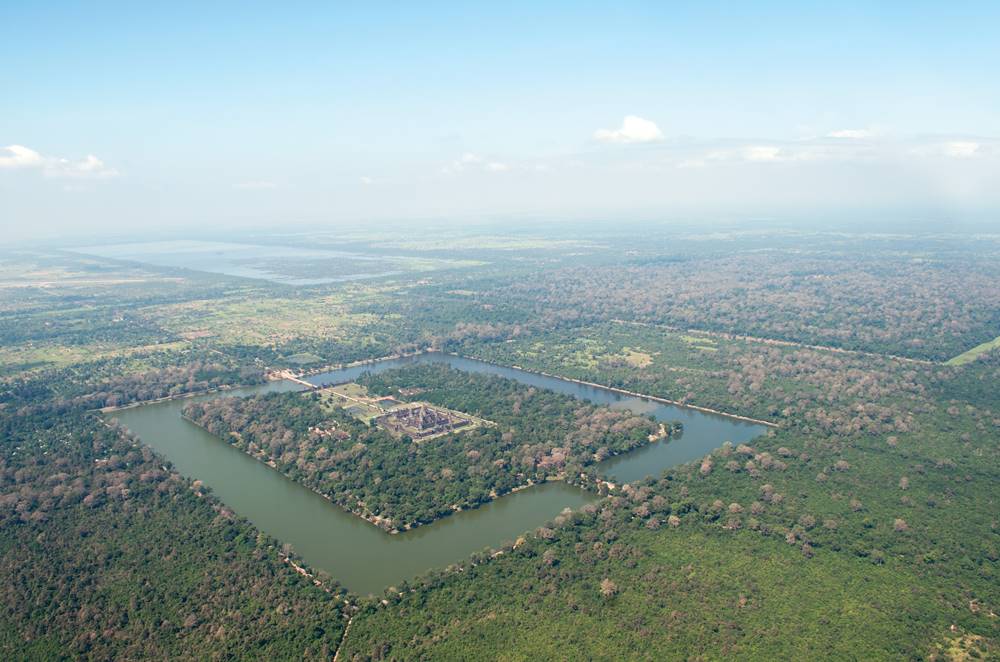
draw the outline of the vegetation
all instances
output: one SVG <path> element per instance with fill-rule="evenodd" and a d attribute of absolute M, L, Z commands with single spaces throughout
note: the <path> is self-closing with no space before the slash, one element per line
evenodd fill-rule
<path fill-rule="evenodd" d="M 365 424 L 338 407 L 324 407 L 319 393 L 283 393 L 243 399 L 228 398 L 186 405 L 184 414 L 194 422 L 355 513 L 392 532 L 429 522 L 460 509 L 474 507 L 524 485 L 553 478 L 590 483 L 594 475 L 586 470 L 600 460 L 642 445 L 661 428 L 649 418 L 582 403 L 568 396 L 526 386 L 500 377 L 461 372 L 442 365 L 424 365 L 365 375 L 358 381 L 372 392 L 407 399 L 403 394 L 420 389 L 409 397 L 483 418 L 496 424 L 423 440 L 399 439 L 378 428 Z"/>
<path fill-rule="evenodd" d="M 657 383 L 617 359 L 619 345 L 640 346 L 653 357 L 669 355 L 684 367 L 698 365 L 724 386 L 733 377 L 721 368 L 731 361 L 733 374 L 752 375 L 757 368 L 748 358 L 761 356 L 778 374 L 762 376 L 753 393 L 760 409 L 781 418 L 781 427 L 749 445 L 724 446 L 698 463 L 675 470 L 652 482 L 630 485 L 622 495 L 547 524 L 509 552 L 485 564 L 474 558 L 460 573 L 425 577 L 390 597 L 389 610 L 371 609 L 356 619 L 345 649 L 363 658 L 392 657 L 404 649 L 446 657 L 460 653 L 487 656 L 502 647 L 509 659 L 622 655 L 651 659 L 730 656 L 770 659 L 823 654 L 846 658 L 889 659 L 925 657 L 962 646 L 988 651 L 999 634 L 993 607 L 1000 599 L 996 577 L 1000 546 L 992 486 L 1000 479 L 996 390 L 985 391 L 998 375 L 995 361 L 977 361 L 976 370 L 940 368 L 918 377 L 906 361 L 877 362 L 836 352 L 768 347 L 742 341 L 718 342 L 719 351 L 708 357 L 680 338 L 662 337 L 643 327 L 618 327 L 619 338 L 606 326 L 586 334 L 580 344 L 552 338 L 532 359 L 531 366 L 593 379 L 635 373 L 634 380 L 655 393 Z M 719 405 L 744 406 L 743 389 L 693 391 L 695 402 L 714 394 Z M 485 345 L 519 364 L 530 363 L 520 350 L 538 343 Z M 875 418 L 857 406 L 875 395 L 886 411 Z M 684 371 L 665 375 L 663 385 L 691 376 Z M 843 372 L 852 380 L 839 388 L 835 377 Z M 804 408 L 786 412 L 786 398 Z M 795 622 L 794 635 L 776 624 Z M 613 338 L 609 345 L 597 347 L 595 338 Z M 819 384 L 826 385 L 822 401 L 815 396 Z M 841 406 L 853 414 L 839 419 Z M 582 359 L 579 344 L 591 350 Z M 906 594 L 906 601 L 883 598 Z"/>
<path fill-rule="evenodd" d="M 679 260 L 656 264 L 574 267 L 543 273 L 538 278 L 501 280 L 476 289 L 478 300 L 525 306 L 549 315 L 560 314 L 587 321 L 619 319 L 673 326 L 679 330 L 696 329 L 941 361 L 993 337 L 1000 322 L 1000 275 L 996 263 L 982 258 L 918 262 L 878 255 L 831 253 L 825 255 L 765 252 L 757 254 Z"/>
<path fill-rule="evenodd" d="M 744 233 L 704 237 L 700 228 L 687 232 L 602 235 L 498 237 L 492 235 L 407 238 L 325 234 L 288 240 L 370 254 L 462 260 L 461 267 L 406 277 L 298 288 L 36 249 L 0 256 L 0 450 L 0 649 L 10 658 L 330 658 L 340 645 L 340 659 L 599 657 L 662 659 L 725 658 L 957 659 L 996 656 L 1000 639 L 1000 532 L 995 495 L 1000 473 L 1000 350 L 988 345 L 1000 332 L 1000 244 L 989 237 L 885 237 Z M 773 421 L 778 427 L 747 445 L 721 447 L 699 461 L 618 489 L 596 502 L 445 570 L 435 569 L 372 600 L 343 595 L 330 578 L 299 574 L 283 546 L 230 512 L 202 486 L 177 476 L 163 460 L 86 410 L 260 381 L 268 368 L 313 367 L 426 349 L 450 351 Z M 426 522 L 531 482 L 559 476 L 591 484 L 599 457 L 640 445 L 656 427 L 647 419 L 596 407 L 496 378 L 422 366 L 359 378 L 370 393 L 428 402 L 497 423 L 419 443 L 396 439 L 307 393 L 208 402 L 187 409 L 199 423 L 347 508 L 392 528 Z M 342 645 L 345 612 L 354 616 Z"/>
<path fill-rule="evenodd" d="M 94 417 L 77 410 L 54 416 L 52 411 L 0 416 L 0 571 L 5 579 L 0 585 L 0 649 L 5 659 L 47 659 L 73 657 L 96 659 L 306 658 L 327 660 L 338 645 L 343 628 L 339 591 L 331 582 L 318 586 L 287 563 L 281 546 L 176 473 L 152 452 Z"/>
<path fill-rule="evenodd" d="M 1000 336 L 990 341 L 981 344 L 963 353 L 948 360 L 945 364 L 956 366 L 965 364 L 975 360 L 995 349 L 1000 348 Z"/>
<path fill-rule="evenodd" d="M 49 372 L 42 377 L 34 376 L 9 381 L 4 390 L 0 391 L 0 406 L 9 407 L 18 406 L 21 414 L 35 410 L 60 411 L 83 407 L 89 409 L 124 406 L 132 403 L 201 392 L 241 384 L 263 383 L 264 372 L 256 368 L 235 366 L 229 360 L 225 363 L 197 361 L 185 366 L 171 366 L 129 374 L 124 374 L 94 382 L 98 366 L 90 366 L 95 370 L 87 378 L 67 370 Z M 43 394 L 51 399 L 38 402 L 37 397 Z M 108 368 L 110 362 L 104 362 L 101 368 Z"/>
<path fill-rule="evenodd" d="M 902 659 L 923 657 L 922 643 L 928 630 L 946 631 L 950 624 L 937 616 L 932 593 L 905 570 L 852 562 L 824 551 L 809 559 L 793 548 L 743 532 L 727 536 L 690 527 L 652 531 L 609 525 L 585 512 L 578 523 L 557 530 L 553 539 L 528 541 L 514 551 L 456 575 L 425 579 L 415 591 L 393 596 L 389 608 L 368 607 L 354 621 L 341 655 L 346 659 L 402 659 L 428 657 L 443 659 L 624 659 L 799 659 L 818 655 L 834 659 Z"/>

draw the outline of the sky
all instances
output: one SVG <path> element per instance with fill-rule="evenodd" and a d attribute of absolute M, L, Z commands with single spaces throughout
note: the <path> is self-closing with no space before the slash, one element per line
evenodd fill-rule
<path fill-rule="evenodd" d="M 949 219 L 972 213 L 992 218 L 1000 206 L 1000 2 L 837 2 L 266 3 L 0 2 L 0 227 L 13 238 L 56 237 L 148 230 L 184 232 L 201 228 L 282 227 L 295 224 L 343 225 L 428 219 L 539 218 L 730 218 L 773 215 L 802 218 L 839 213 Z"/>

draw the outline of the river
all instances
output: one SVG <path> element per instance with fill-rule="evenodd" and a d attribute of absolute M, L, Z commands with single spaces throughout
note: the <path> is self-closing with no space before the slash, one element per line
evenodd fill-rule
<path fill-rule="evenodd" d="M 383 588 L 435 568 L 440 568 L 467 558 L 469 554 L 496 546 L 555 517 L 564 507 L 577 508 L 595 499 L 594 495 L 557 481 L 510 494 L 480 508 L 464 511 L 399 535 L 389 535 L 180 417 L 181 411 L 190 399 L 176 399 L 118 411 L 114 415 L 145 442 L 169 459 L 183 476 L 202 480 L 226 505 L 276 539 L 286 542 L 312 567 L 326 571 L 354 593 L 379 594 Z M 317 374 L 306 379 L 312 384 L 323 385 L 350 381 L 366 371 L 381 371 L 413 363 L 444 362 L 462 370 L 494 374 L 615 408 L 626 408 L 666 421 L 680 420 L 685 428 L 681 438 L 658 442 L 601 463 L 602 472 L 618 481 L 628 482 L 701 457 L 727 440 L 740 444 L 763 432 L 763 426 L 736 419 L 620 394 L 609 390 L 450 355 L 432 353 Z M 301 387 L 290 382 L 276 382 L 224 392 L 225 397 L 239 397 L 268 392 L 297 390 Z M 221 397 L 215 393 L 198 399 Z"/>

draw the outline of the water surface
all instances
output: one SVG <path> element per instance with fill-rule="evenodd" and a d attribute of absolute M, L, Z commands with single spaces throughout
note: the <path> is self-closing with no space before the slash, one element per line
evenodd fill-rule
<path fill-rule="evenodd" d="M 351 381 L 367 371 L 380 372 L 401 366 L 430 363 L 443 363 L 464 371 L 496 375 L 540 388 L 544 388 L 594 403 L 617 409 L 628 409 L 639 414 L 650 415 L 662 422 L 680 421 L 685 428 L 681 437 L 657 442 L 623 455 L 608 459 L 599 465 L 601 472 L 619 481 L 629 482 L 650 475 L 658 475 L 666 468 L 699 459 L 728 440 L 736 444 L 746 442 L 765 431 L 765 426 L 736 418 L 658 402 L 654 400 L 624 394 L 608 389 L 494 364 L 483 361 L 441 353 L 428 353 L 419 355 L 326 372 L 308 377 L 304 380 L 317 385 L 327 385 Z"/>
<path fill-rule="evenodd" d="M 114 415 L 140 438 L 168 458 L 183 475 L 203 481 L 229 507 L 278 540 L 289 543 L 310 566 L 327 571 L 350 590 L 362 594 L 374 593 L 433 568 L 440 568 L 467 558 L 471 553 L 499 545 L 550 520 L 566 507 L 577 508 L 595 499 L 593 495 L 561 482 L 547 483 L 508 495 L 476 509 L 461 512 L 402 534 L 389 535 L 184 419 L 179 414 L 190 399 L 177 399 L 119 411 Z M 759 425 L 615 393 L 608 390 L 444 354 L 429 354 L 319 374 L 307 379 L 314 384 L 329 384 L 353 380 L 367 370 L 378 371 L 415 363 L 444 362 L 463 370 L 495 374 L 616 408 L 626 408 L 664 420 L 681 420 L 686 427 L 682 438 L 655 443 L 600 464 L 602 471 L 620 481 L 629 481 L 702 456 L 725 441 L 744 442 L 764 430 Z M 300 387 L 287 381 L 225 392 L 226 396 L 239 397 L 268 392 L 296 390 Z M 219 398 L 215 393 L 198 399 Z"/>
<path fill-rule="evenodd" d="M 441 268 L 453 264 L 446 260 L 426 258 L 417 259 L 398 256 L 376 256 L 334 250 L 275 245 L 264 245 L 192 240 L 175 240 L 78 247 L 75 252 L 160 266 L 181 268 L 269 281 L 289 285 L 313 285 L 398 275 L 416 268 L 423 269 Z"/>

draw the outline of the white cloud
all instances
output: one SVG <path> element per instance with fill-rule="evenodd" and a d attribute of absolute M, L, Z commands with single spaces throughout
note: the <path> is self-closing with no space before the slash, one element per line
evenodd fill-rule
<path fill-rule="evenodd" d="M 17 168 L 38 167 L 44 164 L 44 158 L 36 151 L 20 145 L 10 145 L 1 149 L 10 155 L 5 156 L 0 156 L 0 168 L 12 169 Z"/>
<path fill-rule="evenodd" d="M 117 170 L 109 167 L 100 159 L 92 154 L 79 161 L 75 161 L 59 157 L 45 157 L 35 150 L 19 145 L 10 145 L 3 148 L 1 152 L 7 152 L 7 156 L 0 156 L 0 169 L 39 169 L 46 177 L 59 178 L 86 179 L 103 179 L 115 177 L 119 174 Z"/>
<path fill-rule="evenodd" d="M 877 136 L 869 140 L 846 140 L 830 141 L 826 136 L 801 140 L 759 143 L 730 140 L 707 143 L 678 143 L 656 154 L 659 163 L 673 164 L 678 169 L 690 170 L 737 164 L 764 166 L 768 164 L 779 164 L 783 166 L 807 166 L 813 164 L 898 164 L 900 160 L 919 157 L 927 164 L 960 161 L 981 164 L 985 167 L 995 167 L 1000 161 L 1000 139 L 983 137 L 945 136 L 931 138 L 887 139 Z M 636 154 L 640 158 L 645 158 L 645 154 Z"/>
<path fill-rule="evenodd" d="M 677 167 L 686 169 L 693 168 L 703 168 L 712 163 L 727 162 L 753 162 L 758 163 L 779 162 L 797 160 L 806 160 L 814 157 L 804 151 L 792 151 L 787 148 L 771 145 L 749 145 L 730 149 L 716 149 L 700 154 L 695 154 L 678 162 Z"/>
<path fill-rule="evenodd" d="M 964 140 L 951 140 L 942 142 L 936 142 L 919 145 L 909 150 L 911 154 L 926 157 L 943 157 L 957 159 L 968 159 L 987 155 L 990 151 L 988 145 L 980 141 Z"/>
<path fill-rule="evenodd" d="M 771 163 L 791 163 L 867 160 L 871 158 L 871 149 L 866 145 L 843 144 L 838 146 L 826 144 L 822 142 L 798 141 L 779 144 L 735 144 L 702 151 L 697 149 L 686 150 L 676 164 L 677 168 L 688 169 L 704 168 L 714 164 L 741 162 L 762 164 Z"/>
<path fill-rule="evenodd" d="M 840 139 L 867 139 L 875 136 L 875 132 L 868 129 L 843 129 L 841 130 L 833 131 L 827 134 L 826 137 Z"/>
<path fill-rule="evenodd" d="M 117 177 L 119 173 L 116 169 L 108 167 L 102 160 L 93 155 L 89 155 L 84 159 L 76 162 L 65 159 L 50 159 L 46 164 L 44 171 L 46 176 L 58 178 L 88 179 L 105 179 Z"/>
<path fill-rule="evenodd" d="M 783 159 L 781 147 L 772 146 L 759 146 L 750 146 L 746 147 L 741 150 L 741 155 L 744 160 L 756 162 L 771 162 Z"/>
<path fill-rule="evenodd" d="M 954 158 L 969 158 L 977 155 L 981 147 L 980 143 L 971 141 L 952 141 L 943 144 L 943 151 L 945 155 Z"/>
<path fill-rule="evenodd" d="M 509 171 L 511 167 L 507 164 L 499 161 L 489 160 L 475 153 L 467 152 L 447 166 L 442 169 L 442 173 L 447 175 L 460 173 L 466 171 L 477 171 L 497 173 Z"/>
<path fill-rule="evenodd" d="M 362 176 L 361 178 L 360 176 L 360 183 L 366 186 L 371 186 L 374 182 L 374 180 L 370 177 L 366 176 Z"/>
<path fill-rule="evenodd" d="M 467 152 L 463 154 L 457 159 L 450 164 L 442 168 L 442 174 L 453 174 L 461 172 L 467 169 L 468 167 L 477 165 L 482 162 L 482 158 L 475 154 Z"/>
<path fill-rule="evenodd" d="M 641 143 L 658 141 L 663 139 L 663 135 L 658 126 L 653 122 L 630 114 L 624 118 L 622 126 L 618 129 L 599 129 L 594 134 L 594 138 L 601 142 L 616 143 Z"/>

